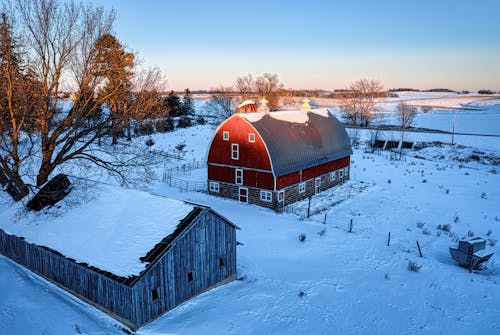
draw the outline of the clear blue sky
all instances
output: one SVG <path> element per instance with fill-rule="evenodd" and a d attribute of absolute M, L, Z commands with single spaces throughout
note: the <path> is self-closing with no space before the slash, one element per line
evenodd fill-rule
<path fill-rule="evenodd" d="M 116 36 L 131 49 L 137 51 L 145 63 L 159 66 L 167 76 L 170 89 L 206 89 L 222 84 L 228 87 L 239 76 L 250 73 L 257 75 L 267 72 L 277 73 L 287 88 L 344 88 L 349 82 L 365 77 L 380 80 L 386 88 L 398 87 L 431 88 L 442 87 L 474 90 L 485 88 L 500 90 L 500 0 L 474 0 L 354 1 L 321 0 L 289 1 L 255 0 L 251 1 L 199 0 L 182 1 L 142 0 L 88 0 L 94 4 L 116 9 L 118 17 L 115 27 Z"/>

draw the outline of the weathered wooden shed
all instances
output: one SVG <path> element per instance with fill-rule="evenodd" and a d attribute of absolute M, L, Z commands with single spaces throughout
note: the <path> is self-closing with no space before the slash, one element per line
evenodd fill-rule
<path fill-rule="evenodd" d="M 210 146 L 207 159 L 208 173 L 208 190 L 210 194 L 236 199 L 241 202 L 256 204 L 278 210 L 291 203 L 303 199 L 332 187 L 349 179 L 350 156 L 352 152 L 349 137 L 343 125 L 331 114 L 325 110 L 311 110 L 306 100 L 302 110 L 286 111 L 237 113 L 223 122 L 216 131 Z"/>
<path fill-rule="evenodd" d="M 22 231 L 10 232 L 18 227 L 8 222 L 8 215 L 0 214 L 0 253 L 117 319 L 134 330 L 151 321 L 189 299 L 211 288 L 233 280 L 236 275 L 236 226 L 232 223 L 208 207 L 150 195 L 140 194 L 146 201 L 138 201 L 139 204 L 152 203 L 152 208 L 143 208 L 132 212 L 138 214 L 152 210 L 163 203 L 166 209 L 163 213 L 158 213 L 158 222 L 150 222 L 154 214 L 147 217 L 143 223 L 139 217 L 129 211 L 124 214 L 134 220 L 137 230 L 128 233 L 134 235 L 128 240 L 122 240 L 110 247 L 99 243 L 82 243 L 82 247 L 98 249 L 77 252 L 77 260 L 54 249 L 71 250 L 63 245 L 52 247 L 48 239 L 33 242 L 41 232 Z M 123 257 L 125 263 L 121 264 L 120 253 L 126 255 L 129 248 L 134 249 L 136 245 L 141 245 L 141 235 L 148 241 L 155 240 L 158 242 L 146 248 L 147 252 L 136 261 Z M 88 219 L 88 229 L 99 228 L 89 234 L 89 239 L 105 241 L 106 230 L 121 228 L 107 223 L 102 227 L 91 220 L 97 220 L 90 211 Z M 102 254 L 104 260 L 107 252 L 115 253 L 116 264 L 101 260 L 94 255 Z M 125 208 L 134 205 L 120 199 L 115 193 L 111 198 Z M 158 230 L 165 233 L 161 236 L 146 236 Z M 92 209 L 92 201 L 90 207 L 84 206 L 83 211 Z M 72 242 L 75 250 L 79 248 L 78 243 Z M 141 230 L 142 225 L 154 228 Z M 162 225 L 162 221 L 176 221 Z M 78 234 L 78 227 L 74 227 L 74 234 Z M 60 226 L 51 221 L 55 229 Z M 80 239 L 87 239 L 83 232 Z M 137 198 L 130 195 L 129 201 Z M 72 228 L 68 221 L 68 230 Z M 115 248 L 120 245 L 122 250 Z M 123 229 L 128 229 L 125 223 Z M 42 229 L 48 229 L 46 224 Z"/>

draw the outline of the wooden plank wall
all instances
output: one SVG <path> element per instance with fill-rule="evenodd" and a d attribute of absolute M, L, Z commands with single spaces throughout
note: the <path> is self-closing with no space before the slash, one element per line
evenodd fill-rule
<path fill-rule="evenodd" d="M 201 293 L 223 281 L 233 278 L 236 274 L 236 230 L 206 208 L 192 223 L 190 227 L 179 236 L 171 247 L 162 257 L 146 274 L 137 281 L 133 287 L 133 299 L 136 306 L 136 324 L 141 325 L 148 322 L 192 297 Z M 152 292 L 153 288 L 157 290 L 158 298 L 153 301 Z M 193 273 L 193 280 L 188 282 L 188 272 Z M 220 267 L 219 258 L 223 259 L 224 265 Z"/>
<path fill-rule="evenodd" d="M 0 229 L 0 253 L 29 269 L 34 272 L 50 279 L 76 293 L 92 301 L 115 314 L 129 320 L 134 320 L 135 314 L 134 307 L 132 303 L 131 288 L 110 279 L 84 266 L 78 264 L 62 256 L 34 244 L 28 243 L 22 238 L 12 235 L 6 233 Z"/>

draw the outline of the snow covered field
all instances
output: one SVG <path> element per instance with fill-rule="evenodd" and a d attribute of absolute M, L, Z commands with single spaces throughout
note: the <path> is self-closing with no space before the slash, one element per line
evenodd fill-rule
<path fill-rule="evenodd" d="M 366 153 L 364 148 L 355 149 L 352 157 L 351 181 L 312 198 L 312 216 L 306 217 L 307 201 L 290 206 L 285 213 L 277 214 L 270 210 L 196 192 L 184 192 L 160 182 L 150 186 L 153 193 L 209 205 L 239 226 L 238 271 L 241 279 L 202 294 L 139 330 L 138 334 L 393 334 L 500 334 L 500 244 L 495 243 L 500 237 L 500 180 L 499 167 L 474 161 L 462 162 L 454 159 L 461 151 L 470 156 L 475 150 L 486 150 L 489 155 L 500 155 L 500 142 L 483 143 L 481 138 L 463 136 L 461 144 L 472 143 L 475 148 L 433 147 L 407 154 L 429 157 L 424 159 L 409 156 L 402 160 L 393 160 L 389 152 Z M 117 322 L 4 258 L 0 256 L 0 334 L 124 334 Z M 207 146 L 214 129 L 207 124 L 154 136 L 154 149 L 165 149 L 185 141 L 184 162 L 205 159 Z M 449 255 L 448 246 L 455 246 L 458 239 L 472 234 L 486 238 L 494 256 L 479 273 L 471 273 L 455 265 Z M 482 132 L 500 133 L 499 105 L 480 102 L 487 114 L 471 114 L 473 126 Z M 429 116 L 429 128 L 443 128 L 445 121 L 439 121 L 439 110 L 418 116 L 423 120 Z M 195 181 L 205 181 L 206 169 L 199 169 L 178 178 Z M 418 273 L 407 270 L 409 260 L 423 266 Z M 0 195 L 0 212 L 9 207 L 7 197 Z M 420 139 L 434 140 L 434 134 L 416 134 Z M 451 226 L 450 233 L 437 228 L 446 224 Z M 419 257 L 416 241 L 420 243 L 424 258 Z M 299 234 L 306 234 L 305 242 L 299 241 Z M 183 162 L 165 162 L 170 167 Z M 352 219 L 353 233 L 347 232 Z M 387 246 L 388 232 L 392 242 Z"/>

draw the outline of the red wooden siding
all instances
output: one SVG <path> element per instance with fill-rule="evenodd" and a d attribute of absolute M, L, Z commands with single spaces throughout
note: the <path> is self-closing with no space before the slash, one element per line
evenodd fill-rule
<path fill-rule="evenodd" d="M 261 172 L 250 170 L 245 170 L 243 167 L 243 186 L 262 188 L 263 189 L 273 190 L 274 184 L 274 178 L 271 172 Z M 230 183 L 235 183 L 235 168 L 231 167 L 227 167 L 208 165 L 208 179 L 210 180 L 223 182 Z"/>
<path fill-rule="evenodd" d="M 222 124 L 215 135 L 210 148 L 208 156 L 208 163 L 213 163 L 251 168 L 263 170 L 271 171 L 271 163 L 264 142 L 260 136 L 248 122 L 237 116 L 233 116 Z M 235 160 L 231 159 L 231 144 L 239 144 L 239 159 Z M 249 142 L 248 136 L 250 132 L 255 134 L 255 142 Z M 229 141 L 223 140 L 223 131 L 229 131 Z"/>
<path fill-rule="evenodd" d="M 349 165 L 350 163 L 350 156 L 343 158 L 330 162 L 303 170 L 302 173 L 302 181 L 308 180 Z M 276 189 L 278 190 L 286 187 L 300 182 L 300 172 L 295 172 L 283 176 L 277 177 L 276 185 Z"/>

